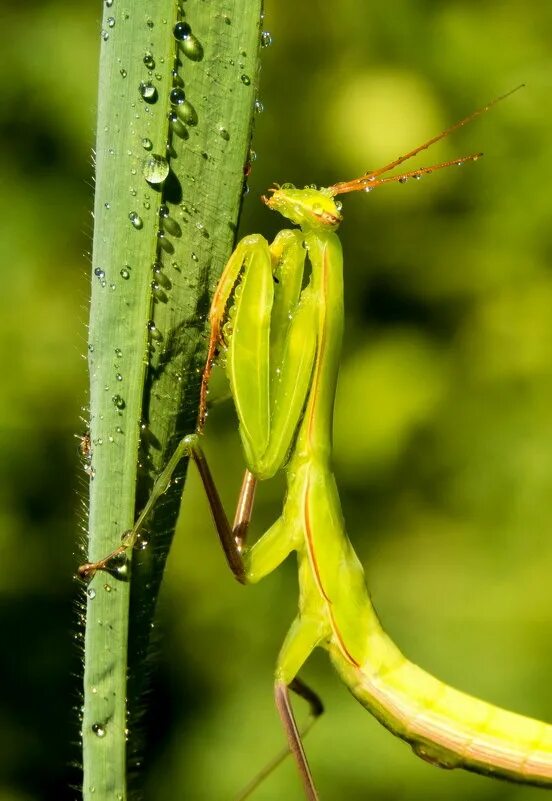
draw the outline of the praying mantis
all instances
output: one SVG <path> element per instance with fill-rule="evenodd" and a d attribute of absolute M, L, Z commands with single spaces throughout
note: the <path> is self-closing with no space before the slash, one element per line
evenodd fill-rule
<path fill-rule="evenodd" d="M 355 697 L 391 732 L 409 743 L 418 756 L 443 768 L 457 767 L 518 782 L 552 788 L 552 726 L 499 708 L 449 687 L 407 660 L 382 628 L 368 594 L 363 569 L 346 534 L 335 478 L 331 468 L 333 408 L 340 356 L 343 321 L 343 259 L 337 230 L 342 218 L 336 196 L 355 191 L 369 191 L 385 183 L 415 179 L 442 168 L 478 159 L 479 153 L 394 175 L 387 173 L 508 97 L 509 92 L 382 168 L 324 189 L 275 186 L 262 201 L 299 228 L 282 230 L 270 245 L 261 235 L 245 236 L 231 255 L 215 291 L 210 312 L 210 342 L 201 388 L 197 433 L 183 438 L 157 480 L 147 503 L 121 547 L 100 562 L 81 566 L 83 577 L 109 567 L 113 558 L 133 546 L 151 510 L 170 484 L 176 465 L 189 455 L 197 466 L 229 567 L 240 584 L 256 583 L 277 568 L 293 550 L 298 556 L 299 610 L 277 658 L 274 687 L 275 701 L 308 801 L 317 801 L 318 795 L 301 738 L 323 708 L 317 696 L 297 676 L 315 647 L 325 648 L 338 674 Z M 227 518 L 200 443 L 206 420 L 208 386 L 212 368 L 221 350 L 237 416 L 246 469 L 233 524 Z M 246 540 L 257 482 L 270 479 L 283 468 L 288 483 L 280 517 L 251 547 Z M 307 726 L 300 733 L 289 698 L 290 689 L 308 701 L 311 714 Z M 260 780 L 255 780 L 239 798 L 248 797 Z M 279 756 L 263 775 L 281 760 Z"/>

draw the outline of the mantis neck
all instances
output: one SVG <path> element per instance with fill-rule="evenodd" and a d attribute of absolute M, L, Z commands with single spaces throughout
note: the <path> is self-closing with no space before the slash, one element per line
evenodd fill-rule
<path fill-rule="evenodd" d="M 298 433 L 294 457 L 300 461 L 316 459 L 325 464 L 329 464 L 332 447 L 333 412 L 341 348 L 343 325 L 343 279 L 341 246 L 338 237 L 332 232 L 307 231 L 304 236 L 311 266 L 311 280 L 307 291 L 315 294 L 318 311 L 317 327 L 318 349 L 313 368 L 313 377 L 302 423 Z"/>

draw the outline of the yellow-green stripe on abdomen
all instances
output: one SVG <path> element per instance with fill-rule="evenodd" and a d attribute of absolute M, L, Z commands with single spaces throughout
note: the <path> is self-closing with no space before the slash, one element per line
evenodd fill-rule
<path fill-rule="evenodd" d="M 332 645 L 330 652 L 333 663 L 355 697 L 394 734 L 409 742 L 417 755 L 437 766 L 450 769 L 458 767 L 484 774 L 552 788 L 552 725 L 505 710 L 461 692 L 441 682 L 408 660 L 397 651 L 390 665 L 380 664 L 376 669 L 370 659 L 358 668 L 352 665 L 336 647 Z"/>

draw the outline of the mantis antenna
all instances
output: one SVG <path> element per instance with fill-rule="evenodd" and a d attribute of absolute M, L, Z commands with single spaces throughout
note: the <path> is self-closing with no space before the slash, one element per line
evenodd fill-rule
<path fill-rule="evenodd" d="M 510 96 L 525 86 L 525 84 L 520 84 L 513 89 L 491 101 L 424 143 L 380 168 L 366 173 L 358 178 L 345 182 L 339 182 L 328 188 L 332 196 L 357 191 L 370 191 L 377 186 L 385 183 L 396 182 L 404 183 L 408 178 L 417 178 L 443 168 L 456 165 L 460 165 L 467 161 L 475 161 L 484 154 L 476 153 L 437 164 L 420 168 L 398 175 L 381 178 L 380 176 L 394 169 L 400 165 L 467 124 L 488 111 L 497 104 Z"/>

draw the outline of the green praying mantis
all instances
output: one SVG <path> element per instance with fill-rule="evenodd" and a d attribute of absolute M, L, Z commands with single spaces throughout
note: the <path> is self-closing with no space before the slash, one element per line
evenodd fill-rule
<path fill-rule="evenodd" d="M 457 767 L 528 784 L 552 788 L 552 726 L 499 708 L 453 689 L 409 662 L 383 630 L 368 594 L 363 569 L 346 534 L 337 487 L 331 465 L 333 407 L 339 365 L 344 314 L 342 250 L 336 231 L 343 217 L 336 196 L 355 191 L 369 191 L 385 183 L 417 178 L 441 168 L 478 159 L 479 153 L 392 176 L 387 173 L 507 97 L 509 92 L 382 168 L 324 189 L 277 186 L 262 201 L 299 228 L 282 230 L 270 245 L 261 235 L 245 236 L 231 255 L 217 287 L 211 307 L 209 349 L 202 382 L 197 433 L 183 439 L 158 478 L 148 502 L 120 548 L 99 562 L 81 566 L 83 576 L 109 567 L 112 559 L 133 546 L 151 510 L 170 484 L 175 467 L 184 456 L 190 456 L 197 466 L 229 567 L 239 583 L 255 583 L 277 568 L 292 551 L 297 553 L 299 581 L 299 610 L 277 658 L 274 689 L 276 705 L 293 755 L 301 777 L 307 800 L 319 799 L 301 739 L 323 708 L 317 696 L 297 676 L 315 647 L 326 649 L 336 670 L 351 692 L 387 729 L 410 744 L 417 756 L 444 768 Z M 199 441 L 206 421 L 208 383 L 213 365 L 221 350 L 225 355 L 225 368 L 238 417 L 240 437 L 247 466 L 232 526 L 227 517 Z M 286 473 L 287 489 L 280 518 L 250 547 L 246 541 L 257 482 L 270 479 L 282 468 Z M 290 689 L 308 701 L 311 713 L 307 726 L 299 732 L 289 698 Z M 260 781 L 284 757 L 282 753 L 239 797 L 247 798 Z"/>

